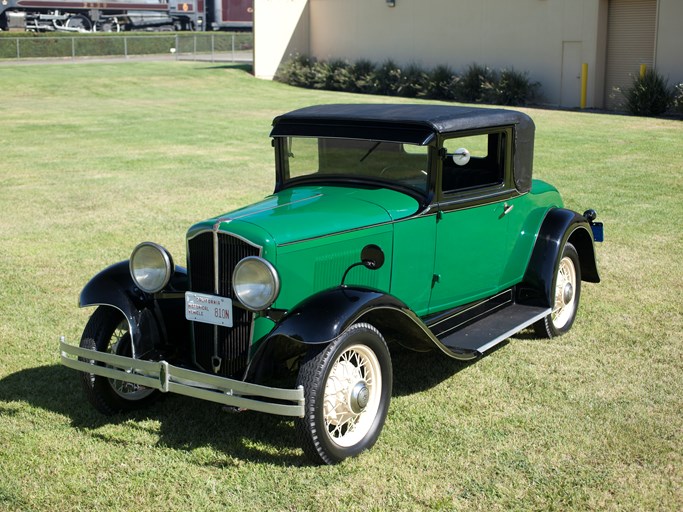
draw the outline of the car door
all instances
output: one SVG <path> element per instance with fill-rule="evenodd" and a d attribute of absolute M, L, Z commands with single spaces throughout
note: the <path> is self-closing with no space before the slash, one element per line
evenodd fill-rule
<path fill-rule="evenodd" d="M 512 210 L 511 166 L 507 160 L 510 150 L 511 130 L 499 129 L 493 132 L 471 133 L 444 139 L 441 154 L 441 169 L 437 185 L 440 189 L 437 219 L 433 283 L 430 300 L 429 313 L 435 313 L 492 295 L 498 291 L 507 263 L 507 246 L 508 216 Z"/>

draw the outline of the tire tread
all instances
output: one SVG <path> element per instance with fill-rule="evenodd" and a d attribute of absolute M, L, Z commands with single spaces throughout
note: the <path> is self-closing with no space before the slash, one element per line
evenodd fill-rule
<path fill-rule="evenodd" d="M 321 437 L 325 433 L 319 433 L 316 424 L 316 414 L 317 394 L 324 391 L 324 377 L 332 358 L 337 356 L 337 347 L 346 340 L 354 336 L 357 331 L 374 334 L 388 356 L 389 352 L 385 340 L 379 331 L 373 326 L 367 323 L 357 323 L 350 327 L 325 347 L 313 347 L 306 356 L 300 367 L 297 385 L 302 385 L 307 394 L 305 416 L 295 421 L 295 429 L 300 445 L 308 459 L 317 464 L 325 464 L 329 465 L 337 463 L 344 459 L 347 455 L 338 457 L 330 453 L 323 444 Z M 374 438 L 351 451 L 350 455 L 353 455 L 373 445 L 377 437 L 373 434 Z M 390 399 L 391 377 L 387 382 L 383 382 L 383 386 L 388 386 L 388 395 Z M 384 411 L 379 411 L 379 415 L 386 414 L 388 402 Z M 389 374 L 391 374 L 391 367 L 389 358 Z"/>

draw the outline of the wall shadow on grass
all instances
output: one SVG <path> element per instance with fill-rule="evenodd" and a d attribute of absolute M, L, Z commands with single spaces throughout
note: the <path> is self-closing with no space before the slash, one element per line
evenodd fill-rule
<path fill-rule="evenodd" d="M 198 70 L 212 70 L 223 69 L 238 70 L 249 74 L 253 74 L 253 65 L 250 63 L 238 63 L 218 64 L 214 65 L 213 64 L 205 67 L 198 68 Z"/>

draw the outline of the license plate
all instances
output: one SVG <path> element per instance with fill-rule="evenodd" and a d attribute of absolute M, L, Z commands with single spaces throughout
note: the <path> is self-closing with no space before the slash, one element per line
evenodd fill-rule
<path fill-rule="evenodd" d="M 185 315 L 187 320 L 229 327 L 233 327 L 233 317 L 232 302 L 229 298 L 211 295 L 192 292 L 185 292 Z"/>
<path fill-rule="evenodd" d="M 603 242 L 604 240 L 604 232 L 603 223 L 601 222 L 592 222 L 591 225 L 595 242 Z"/>

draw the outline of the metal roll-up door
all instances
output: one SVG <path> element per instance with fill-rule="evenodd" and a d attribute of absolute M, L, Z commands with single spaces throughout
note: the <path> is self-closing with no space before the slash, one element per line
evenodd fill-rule
<path fill-rule="evenodd" d="M 605 106 L 609 109 L 620 109 L 624 102 L 624 97 L 615 88 L 623 91 L 630 87 L 634 77 L 638 76 L 641 64 L 645 64 L 649 70 L 653 68 L 655 51 L 657 0 L 609 0 L 607 44 L 606 74 L 605 81 Z"/>

